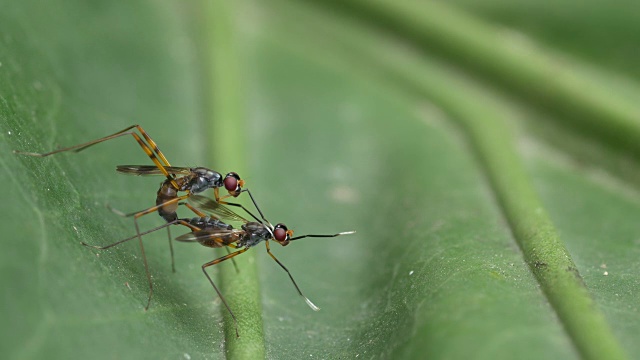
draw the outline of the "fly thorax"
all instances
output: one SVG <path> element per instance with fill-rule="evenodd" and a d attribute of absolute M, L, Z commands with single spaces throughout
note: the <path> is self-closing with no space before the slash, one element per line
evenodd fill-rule
<path fill-rule="evenodd" d="M 243 239 L 243 245 L 246 247 L 251 247 L 256 245 L 263 241 L 267 240 L 271 238 L 270 234 L 263 224 L 255 222 L 248 222 L 242 226 L 242 229 L 246 231 L 246 235 Z"/>
<path fill-rule="evenodd" d="M 195 168 L 191 169 L 192 173 L 192 178 L 189 184 L 192 193 L 199 193 L 211 188 L 221 187 L 223 184 L 222 179 L 222 175 L 215 171 L 209 169 L 203 168 Z"/>

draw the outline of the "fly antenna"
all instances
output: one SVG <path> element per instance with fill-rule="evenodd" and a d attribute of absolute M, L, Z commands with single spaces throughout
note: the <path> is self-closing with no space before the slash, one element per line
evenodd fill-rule
<path fill-rule="evenodd" d="M 356 233 L 356 231 L 348 231 L 346 232 L 342 232 L 334 234 L 326 235 L 313 234 L 305 235 L 294 237 L 288 240 L 291 241 L 309 237 L 320 238 L 325 238 L 334 237 Z"/>

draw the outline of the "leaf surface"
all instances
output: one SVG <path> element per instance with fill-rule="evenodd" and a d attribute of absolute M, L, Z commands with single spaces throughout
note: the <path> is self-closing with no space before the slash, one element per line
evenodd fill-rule
<path fill-rule="evenodd" d="M 457 8 L 441 3 L 350 1 L 345 4 L 277 0 L 269 3 L 247 1 L 180 6 L 169 2 L 126 4 L 68 2 L 31 9 L 29 5 L 1 6 L 0 69 L 0 165 L 7 200 L 2 211 L 5 251 L 1 251 L 4 319 L 0 347 L 7 358 L 454 358 L 498 359 L 527 358 L 622 358 L 638 353 L 637 262 L 638 165 L 635 159 L 639 129 L 635 101 L 640 91 L 633 78 L 619 80 L 625 72 L 634 76 L 628 63 L 592 53 L 598 41 L 582 42 L 567 36 L 556 40 L 535 23 L 514 23 L 509 16 L 520 16 L 517 7 L 497 1 L 477 5 L 459 0 Z M 130 136 L 112 140 L 76 154 L 61 154 L 42 159 L 17 156 L 11 150 L 44 151 L 104 136 L 139 122 L 153 137 L 174 166 L 203 166 L 241 173 L 269 221 L 284 223 L 298 235 L 358 231 L 345 237 L 301 239 L 284 248 L 271 243 L 274 255 L 288 268 L 305 295 L 323 310 L 314 313 L 301 299 L 285 273 L 260 246 L 238 257 L 239 274 L 227 262 L 210 268 L 238 319 L 241 338 L 236 339 L 232 322 L 199 266 L 223 254 L 192 244 L 175 243 L 177 274 L 172 274 L 164 231 L 144 237 L 155 289 L 151 309 L 144 311 L 148 287 L 137 243 L 133 242 L 103 252 L 80 246 L 80 241 L 103 245 L 134 234 L 133 222 L 110 213 L 104 204 L 128 212 L 152 206 L 160 177 L 126 177 L 114 172 L 116 164 L 151 164 Z M 566 64 L 572 75 L 548 80 L 549 68 Z M 160 225 L 162 220 L 152 215 L 139 219 L 143 230 Z M 576 26 L 611 19 L 586 13 Z M 554 24 L 544 11 L 536 11 L 539 24 Z M 539 8 L 562 10 L 562 5 L 540 4 Z M 540 49 L 540 57 L 522 56 L 532 49 Z"/>

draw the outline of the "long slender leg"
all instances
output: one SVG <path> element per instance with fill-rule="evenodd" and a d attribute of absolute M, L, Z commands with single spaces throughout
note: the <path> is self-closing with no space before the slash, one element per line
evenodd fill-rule
<path fill-rule="evenodd" d="M 246 191 L 249 195 L 255 207 L 259 213 L 261 217 L 265 222 L 270 224 L 270 223 L 265 217 L 258 205 L 249 189 L 245 189 L 244 191 Z"/>
<path fill-rule="evenodd" d="M 201 217 L 207 217 L 207 214 L 200 211 L 188 203 L 183 202 L 178 205 L 184 205 L 191 210 L 197 215 Z M 172 243 L 173 239 L 171 235 L 168 226 L 167 228 L 169 236 L 170 247 L 172 256 L 172 267 L 174 273 L 175 271 L 173 257 L 173 250 Z M 236 271 L 236 273 L 240 273 L 237 263 L 234 258 L 230 258 Z M 235 244 L 228 244 L 225 248 L 227 255 L 231 253 L 228 247 L 235 248 Z M 192 231 L 196 231 L 201 230 L 196 227 L 189 224 L 192 229 Z"/>
<path fill-rule="evenodd" d="M 45 153 L 39 153 L 16 151 L 14 149 L 14 153 L 30 156 L 43 157 L 66 151 L 73 151 L 78 152 L 96 144 L 122 136 L 131 134 L 154 163 L 176 188 L 179 188 L 174 178 L 165 168 L 165 166 L 171 166 L 164 155 L 159 149 L 156 144 L 144 130 L 138 125 L 132 125 L 118 132 L 108 136 L 77 145 L 59 149 Z M 130 130 L 136 127 L 149 143 L 150 144 L 145 143 L 138 134 Z"/>
<path fill-rule="evenodd" d="M 106 141 L 110 140 L 117 137 L 125 135 L 130 133 L 128 131 L 136 127 L 138 125 L 132 125 L 122 130 L 110 135 L 97 139 L 88 142 L 54 150 L 46 153 L 40 153 L 26 152 L 18 151 L 14 150 L 14 153 L 31 156 L 41 157 L 45 157 L 51 155 L 62 152 L 74 150 L 77 152 L 82 150 L 90 146 Z"/>
<path fill-rule="evenodd" d="M 173 245 L 173 239 L 171 235 L 169 225 L 180 224 L 189 227 L 193 231 L 197 231 L 201 229 L 188 223 L 184 220 L 178 219 L 155 228 L 151 230 L 140 233 L 140 235 L 144 235 L 162 228 L 167 227 L 171 258 L 172 272 L 175 272 L 175 266 Z M 133 239 L 137 237 L 137 235 L 128 238 L 106 246 L 107 247 L 100 247 L 86 244 L 83 241 L 83 245 L 99 249 L 105 249 Z M 109 207 L 111 211 L 120 216 L 126 217 L 135 216 L 137 214 L 143 213 L 148 210 L 148 209 L 133 213 L 127 214 L 115 209 Z M 185 205 L 200 217 L 204 217 L 208 216 L 187 203 L 178 203 L 181 205 Z M 237 273 L 240 272 L 236 260 L 231 258 L 233 265 Z M 228 244 L 229 247 L 235 248 L 234 244 Z M 228 247 L 225 248 L 228 254 L 230 253 Z"/>
<path fill-rule="evenodd" d="M 200 211 L 188 203 L 179 203 L 184 205 L 191 210 L 196 214 L 201 217 L 205 217 L 208 215 Z M 240 272 L 237 263 L 234 258 L 230 258 L 237 273 L 239 273 Z M 230 253 L 229 247 L 235 248 L 235 245 L 229 243 L 228 247 L 224 247 L 227 252 L 227 254 L 231 254 Z M 172 239 L 170 235 L 170 237 L 170 242 Z"/>
<path fill-rule="evenodd" d="M 134 223 L 140 247 L 145 270 L 149 284 L 149 292 L 147 305 L 145 307 L 145 311 L 147 311 L 150 305 L 150 303 L 153 293 L 153 285 L 151 275 L 148 264 L 142 240 L 142 237 L 140 233 L 139 226 L 137 220 L 138 217 L 134 217 Z"/>
<path fill-rule="evenodd" d="M 141 214 L 140 216 L 153 212 L 165 205 L 175 202 L 175 200 L 171 200 L 155 207 L 127 214 L 115 209 L 108 206 L 110 210 L 120 216 L 124 217 L 128 217 L 135 216 Z M 172 272 L 176 273 L 175 272 L 175 265 L 173 243 L 173 239 L 170 231 L 170 227 L 167 227 L 167 230 L 169 243 L 171 258 L 171 262 Z M 187 203 L 179 203 L 179 205 L 184 204 L 200 217 L 205 217 L 206 215 L 193 207 Z M 185 222 L 181 224 L 187 226 L 194 231 L 200 230 L 198 228 L 189 224 Z M 166 225 L 157 228 L 155 229 L 159 229 L 166 226 Z M 171 222 L 167 224 L 172 224 L 176 222 Z"/>
<path fill-rule="evenodd" d="M 143 261 L 150 288 L 148 300 L 145 310 L 148 310 L 153 293 L 153 286 L 151 278 L 151 274 L 149 268 L 147 260 L 137 219 L 152 212 L 156 211 L 163 206 L 181 201 L 188 197 L 189 193 L 185 195 L 172 199 L 164 203 L 147 209 L 136 213 L 128 214 L 121 214 L 127 217 L 133 216 L 137 237 L 138 237 Z"/>
<path fill-rule="evenodd" d="M 80 242 L 85 246 L 90 247 L 97 249 L 103 250 L 120 244 L 133 239 L 138 238 L 141 250 L 143 261 L 149 284 L 149 293 L 147 305 L 145 307 L 145 311 L 148 310 L 153 292 L 153 286 L 149 269 L 142 240 L 142 236 L 165 227 L 169 227 L 170 225 L 179 224 L 189 227 L 192 229 L 199 230 L 198 228 L 181 219 L 176 220 L 162 225 L 153 229 L 144 232 L 140 232 L 138 227 L 137 218 L 134 218 L 134 222 L 136 229 L 136 235 L 116 242 L 105 246 L 90 245 L 84 242 Z"/>
<path fill-rule="evenodd" d="M 242 205 L 237 203 L 230 203 L 222 200 L 226 198 L 231 197 L 231 195 L 222 196 L 222 198 L 219 194 L 219 188 L 214 188 L 214 197 L 216 202 L 220 204 L 234 206 L 242 208 L 243 210 L 259 223 L 263 222 L 259 219 L 252 213 Z M 243 190 L 242 192 L 246 191 L 247 190 Z"/>
<path fill-rule="evenodd" d="M 215 265 L 223 261 L 234 257 L 248 250 L 250 248 L 245 248 L 227 255 L 202 265 L 202 269 L 204 273 L 220 298 L 232 317 L 235 326 L 236 336 L 239 337 L 238 327 L 237 323 L 237 319 L 235 315 L 231 309 L 223 296 L 209 275 L 206 271 L 207 267 Z"/>
<path fill-rule="evenodd" d="M 119 211 L 109 207 L 112 211 L 123 217 L 140 217 L 152 213 L 156 211 L 164 206 L 173 204 L 181 201 L 189 197 L 191 194 L 187 194 L 174 198 L 163 203 L 140 211 L 129 213 L 123 213 Z"/>
<path fill-rule="evenodd" d="M 172 272 L 174 273 L 176 272 L 175 267 L 174 253 L 173 246 L 173 239 L 171 234 L 170 227 L 167 227 L 168 240 L 170 249 L 171 257 L 171 262 Z M 197 215 L 201 217 L 205 217 L 206 215 L 195 208 L 189 204 L 182 202 L 184 203 L 179 203 L 179 205 L 184 205 L 191 210 Z M 196 230 L 195 230 L 192 227 L 192 231 L 198 231 Z M 235 265 L 235 260 L 234 263 Z"/>
<path fill-rule="evenodd" d="M 243 210 L 259 223 L 264 223 L 259 219 L 252 213 L 246 208 L 241 204 L 237 203 L 232 203 L 223 201 L 219 201 L 219 204 L 231 206 L 238 207 L 242 208 Z"/>
<path fill-rule="evenodd" d="M 154 151 L 158 156 L 163 161 L 166 166 L 170 166 L 170 165 L 167 159 L 155 142 L 148 134 L 140 125 L 135 125 L 138 130 L 143 136 L 147 141 L 148 144 L 152 147 Z"/>
<path fill-rule="evenodd" d="M 247 209 L 242 205 L 237 203 L 232 203 L 224 201 L 220 201 L 228 197 L 230 195 L 222 197 L 216 201 L 222 204 L 233 206 L 240 207 L 246 212 L 259 222 L 264 223 L 261 221 Z M 249 189 L 244 189 L 246 190 L 242 190 L 242 192 L 247 192 L 251 198 L 252 202 L 259 213 L 262 219 L 266 224 L 270 224 L 270 223 L 265 217 L 258 205 Z"/>
<path fill-rule="evenodd" d="M 202 217 L 206 217 L 207 215 L 199 210 L 188 203 L 184 202 L 186 203 L 181 203 L 178 205 L 184 205 L 196 214 L 197 216 Z"/>
<path fill-rule="evenodd" d="M 173 248 L 172 243 L 173 245 L 173 239 L 170 231 L 170 227 L 167 227 L 168 236 L 171 255 L 172 270 L 175 274 L 174 255 Z M 201 217 L 206 217 L 207 215 L 203 213 L 191 205 L 187 203 L 182 202 L 178 205 L 184 205 L 191 210 L 197 215 Z M 231 260 L 237 273 L 239 273 L 239 269 L 235 259 L 232 258 Z M 202 230 L 187 223 L 186 225 L 190 227 L 194 231 Z M 230 254 L 229 248 L 225 247 L 227 254 Z M 230 246 L 234 244 L 230 244 Z M 231 246 L 234 247 L 236 246 Z"/>
<path fill-rule="evenodd" d="M 133 216 L 134 218 L 142 216 L 158 210 L 161 207 L 167 204 L 170 204 L 180 199 L 173 199 L 169 201 L 154 207 L 128 214 L 107 206 L 111 211 L 120 216 L 125 217 L 129 217 Z M 174 252 L 171 234 L 169 226 L 167 228 L 169 243 L 171 258 L 171 262 L 172 272 L 176 273 L 175 272 L 175 267 Z M 199 229 L 185 222 L 183 225 L 188 226 L 192 229 L 192 231 Z"/>
<path fill-rule="evenodd" d="M 189 193 L 180 197 L 172 199 L 166 202 L 147 209 L 127 214 L 115 209 L 108 207 L 111 211 L 123 217 L 134 217 L 134 222 L 136 222 L 135 218 L 136 219 L 140 217 L 156 211 L 162 207 L 179 201 L 189 196 Z M 172 240 L 173 240 L 169 227 L 167 227 L 168 236 L 171 258 L 171 262 L 172 272 L 176 273 L 175 272 L 175 265 L 173 244 Z M 191 206 L 185 203 L 178 203 L 188 205 L 198 216 L 202 217 L 206 215 Z M 192 228 L 192 231 L 197 228 L 190 225 L 187 225 Z"/>
<path fill-rule="evenodd" d="M 148 310 L 153 293 L 153 286 L 150 272 L 141 237 L 138 224 L 137 219 L 152 212 L 156 211 L 164 205 L 180 201 L 182 197 L 178 197 L 169 201 L 133 215 L 134 223 L 138 237 L 141 250 L 142 257 L 150 287 L 148 301 L 145 310 Z M 183 196 L 185 198 L 189 196 L 188 194 Z M 173 251 L 172 253 L 172 260 L 173 258 Z"/>
<path fill-rule="evenodd" d="M 231 258 L 232 263 L 235 269 L 238 274 L 240 273 L 239 268 L 234 258 Z M 231 253 L 228 246 L 226 246 L 225 249 L 228 255 L 232 254 Z"/>
<path fill-rule="evenodd" d="M 201 230 L 185 221 L 178 219 L 178 220 L 165 224 L 147 232 L 141 233 L 141 235 L 144 235 L 162 228 L 166 226 L 168 230 L 172 267 L 173 272 L 175 273 L 174 259 L 174 255 L 172 243 L 173 239 L 171 236 L 168 225 L 178 223 L 190 227 L 192 231 Z M 115 209 L 109 207 L 110 210 L 120 216 L 127 217 L 135 217 L 140 214 L 138 217 L 142 216 L 156 210 L 149 211 L 151 208 L 136 212 L 127 214 Z M 178 203 L 185 205 L 200 217 L 205 217 L 208 216 L 187 203 Z M 135 236 L 122 240 L 106 247 L 110 247 L 137 237 L 137 234 Z M 236 260 L 231 258 L 233 265 L 237 273 L 240 272 Z M 176 201 L 175 198 L 171 200 L 155 207 L 157 208 Z M 83 243 L 83 245 L 101 249 L 100 247 L 90 245 Z M 234 244 L 228 244 L 229 247 L 235 248 Z M 229 250 L 226 246 L 225 248 L 229 255 Z"/>
<path fill-rule="evenodd" d="M 135 124 L 128 127 L 118 132 L 103 138 L 99 139 L 83 144 L 78 145 L 67 149 L 78 148 L 74 151 L 78 152 L 83 150 L 98 143 L 118 137 L 126 134 L 128 132 L 135 136 L 136 138 L 137 134 L 128 131 L 134 128 L 135 128 L 140 132 L 147 142 L 146 146 L 150 147 L 153 151 L 160 159 L 164 166 L 170 166 L 170 164 L 165 156 L 159 148 L 156 143 L 140 125 Z M 139 137 L 137 137 L 138 142 L 140 142 Z M 63 150 L 58 150 L 55 152 L 59 152 Z"/>
<path fill-rule="evenodd" d="M 153 229 L 142 232 L 139 234 L 142 236 L 172 225 L 177 224 L 181 224 L 185 226 L 189 227 L 193 230 L 200 230 L 182 219 L 179 219 L 174 221 L 166 223 Z M 107 249 L 118 245 L 123 243 L 134 239 L 138 237 L 138 234 L 132 236 L 104 246 L 100 246 L 88 244 L 84 242 L 81 242 L 82 245 L 93 248 L 101 250 Z"/>
<path fill-rule="evenodd" d="M 183 204 L 199 216 L 201 217 L 205 217 L 208 215 L 203 213 L 188 203 L 179 203 L 179 206 Z M 236 271 L 236 273 L 240 273 L 239 268 L 236 261 L 232 258 L 231 260 Z M 229 243 L 228 247 L 224 247 L 227 252 L 227 254 L 231 254 L 230 253 L 229 247 L 235 248 L 235 245 Z M 172 240 L 171 236 L 170 238 L 170 242 Z"/>
<path fill-rule="evenodd" d="M 250 211 L 245 207 L 242 204 L 223 201 L 223 199 L 230 197 L 230 195 L 219 197 L 218 195 L 217 188 L 214 189 L 215 200 L 220 204 L 242 208 L 243 210 L 259 223 L 264 223 L 262 222 L 270 223 L 265 218 L 261 211 L 258 207 L 252 196 L 250 191 L 247 189 L 241 192 L 248 192 L 251 197 L 254 204 L 259 212 L 261 216 L 263 221 L 259 219 Z"/>
<path fill-rule="evenodd" d="M 271 252 L 268 240 L 265 242 L 268 254 L 286 271 L 300 296 L 304 298 L 305 301 L 310 308 L 315 311 L 319 311 L 321 309 L 314 304 L 305 296 L 303 294 L 289 271 Z"/>
<path fill-rule="evenodd" d="M 167 179 L 171 181 L 172 186 L 177 189 L 179 189 L 179 187 L 175 180 L 175 177 L 166 170 L 165 166 L 170 166 L 163 154 L 162 157 L 166 163 L 166 165 L 163 165 L 156 156 L 150 147 L 142 141 L 142 140 L 135 132 L 129 132 L 136 140 L 147 155 L 154 163 L 160 170 Z M 127 134 L 126 132 L 121 135 Z"/>
<path fill-rule="evenodd" d="M 171 259 L 171 263 L 172 273 L 176 273 L 175 266 L 174 252 L 172 238 L 171 234 L 170 227 L 167 227 L 167 232 L 168 236 L 169 244 Z"/>
<path fill-rule="evenodd" d="M 188 203 L 181 203 L 179 204 L 184 204 L 186 206 L 200 217 L 205 217 L 208 215 L 203 213 Z M 236 273 L 240 273 L 239 268 L 236 261 L 232 258 L 231 260 L 236 271 Z M 231 254 L 230 253 L 229 247 L 235 248 L 235 245 L 229 243 L 228 247 L 224 247 L 227 252 L 227 254 Z"/>

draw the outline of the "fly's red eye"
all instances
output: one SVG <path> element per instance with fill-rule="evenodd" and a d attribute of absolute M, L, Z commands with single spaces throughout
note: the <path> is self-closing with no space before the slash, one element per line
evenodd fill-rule
<path fill-rule="evenodd" d="M 282 224 L 279 224 L 275 226 L 273 233 L 275 239 L 279 242 L 285 241 L 287 238 L 287 230 L 286 226 Z"/>
<path fill-rule="evenodd" d="M 238 190 L 238 186 L 240 178 L 239 177 L 236 173 L 230 173 L 225 177 L 224 181 L 224 185 L 226 190 L 230 192 L 234 192 Z"/>
<path fill-rule="evenodd" d="M 275 229 L 273 233 L 274 233 L 274 236 L 277 241 L 284 241 L 286 238 L 286 231 L 283 229 Z"/>

